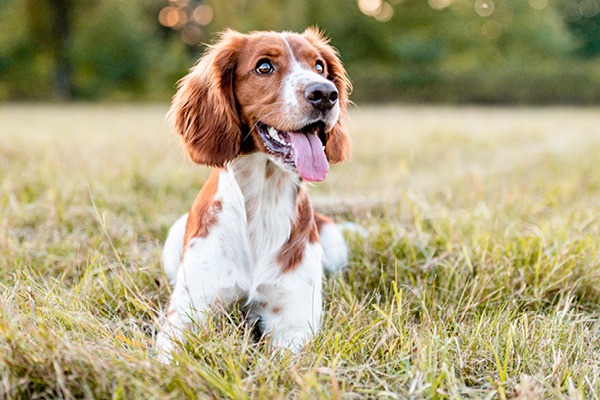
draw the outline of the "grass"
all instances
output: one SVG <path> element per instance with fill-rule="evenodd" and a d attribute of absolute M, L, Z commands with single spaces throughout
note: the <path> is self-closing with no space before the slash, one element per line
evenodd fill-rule
<path fill-rule="evenodd" d="M 355 109 L 352 113 L 353 162 L 335 167 L 326 181 L 311 188 L 314 204 L 340 221 L 355 221 L 369 230 L 365 238 L 349 235 L 352 254 L 349 270 L 325 280 L 325 319 L 320 335 L 298 356 L 271 356 L 243 325 L 239 311 L 212 318 L 189 336 L 185 350 L 176 355 L 177 365 L 163 366 L 149 356 L 158 315 L 165 307 L 170 290 L 159 261 L 161 244 L 171 223 L 190 206 L 208 171 L 187 162 L 163 122 L 165 106 L 61 106 L 5 105 L 0 108 L 0 389 L 3 398 L 393 398 L 600 398 L 600 134 L 597 109 L 505 109 L 400 107 Z"/>

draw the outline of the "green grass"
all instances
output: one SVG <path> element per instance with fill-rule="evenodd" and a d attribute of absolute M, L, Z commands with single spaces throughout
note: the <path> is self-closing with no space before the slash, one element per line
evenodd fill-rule
<path fill-rule="evenodd" d="M 325 323 L 319 335 L 300 356 L 272 357 L 244 326 L 239 310 L 212 318 L 189 336 L 185 349 L 176 355 L 177 365 L 163 366 L 149 356 L 158 316 L 171 292 L 160 265 L 160 248 L 170 224 L 190 206 L 208 171 L 188 163 L 163 122 L 166 106 L 4 106 L 0 108 L 0 396 L 4 398 L 350 398 L 596 398 L 600 396 L 600 111 L 596 109 L 362 108 L 352 110 L 353 162 L 335 167 L 326 181 L 311 188 L 314 204 L 340 221 L 355 221 L 370 231 L 366 239 L 350 235 L 351 265 L 345 273 L 325 280 Z"/>

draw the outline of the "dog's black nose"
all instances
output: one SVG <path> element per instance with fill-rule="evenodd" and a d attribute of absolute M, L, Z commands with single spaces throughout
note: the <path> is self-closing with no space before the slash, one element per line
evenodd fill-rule
<path fill-rule="evenodd" d="M 304 96 L 306 100 L 319 110 L 326 111 L 334 107 L 338 100 L 338 92 L 333 84 L 329 82 L 316 82 L 308 85 L 305 89 Z"/>

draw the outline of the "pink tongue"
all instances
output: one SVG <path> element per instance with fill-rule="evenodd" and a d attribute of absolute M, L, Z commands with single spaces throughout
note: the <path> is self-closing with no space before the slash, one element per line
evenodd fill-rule
<path fill-rule="evenodd" d="M 310 133 L 306 134 L 302 133 L 288 132 L 289 136 L 291 140 L 291 144 L 295 152 L 295 161 L 296 167 L 301 177 L 307 181 L 322 181 L 327 175 L 329 167 L 323 148 L 322 144 L 316 133 Z"/>

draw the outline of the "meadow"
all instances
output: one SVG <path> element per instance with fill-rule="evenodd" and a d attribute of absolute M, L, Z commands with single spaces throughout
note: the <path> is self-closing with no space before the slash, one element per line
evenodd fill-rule
<path fill-rule="evenodd" d="M 354 107 L 350 124 L 355 149 L 352 161 L 333 167 L 326 181 L 310 187 L 314 205 L 340 222 L 354 222 L 365 228 L 365 235 L 347 232 L 352 257 L 347 271 L 325 279 L 325 317 L 320 335 L 299 355 L 271 356 L 263 341 L 255 341 L 238 308 L 225 315 L 212 315 L 205 325 L 198 326 L 170 366 L 158 363 L 151 354 L 157 321 L 171 291 L 160 264 L 160 250 L 170 224 L 190 206 L 209 170 L 186 161 L 177 139 L 170 135 L 164 120 L 167 105 L 1 105 L 0 114 L 0 398 L 158 398 L 302 398 L 400 398 L 600 398 L 600 109 L 542 108 Z"/>

